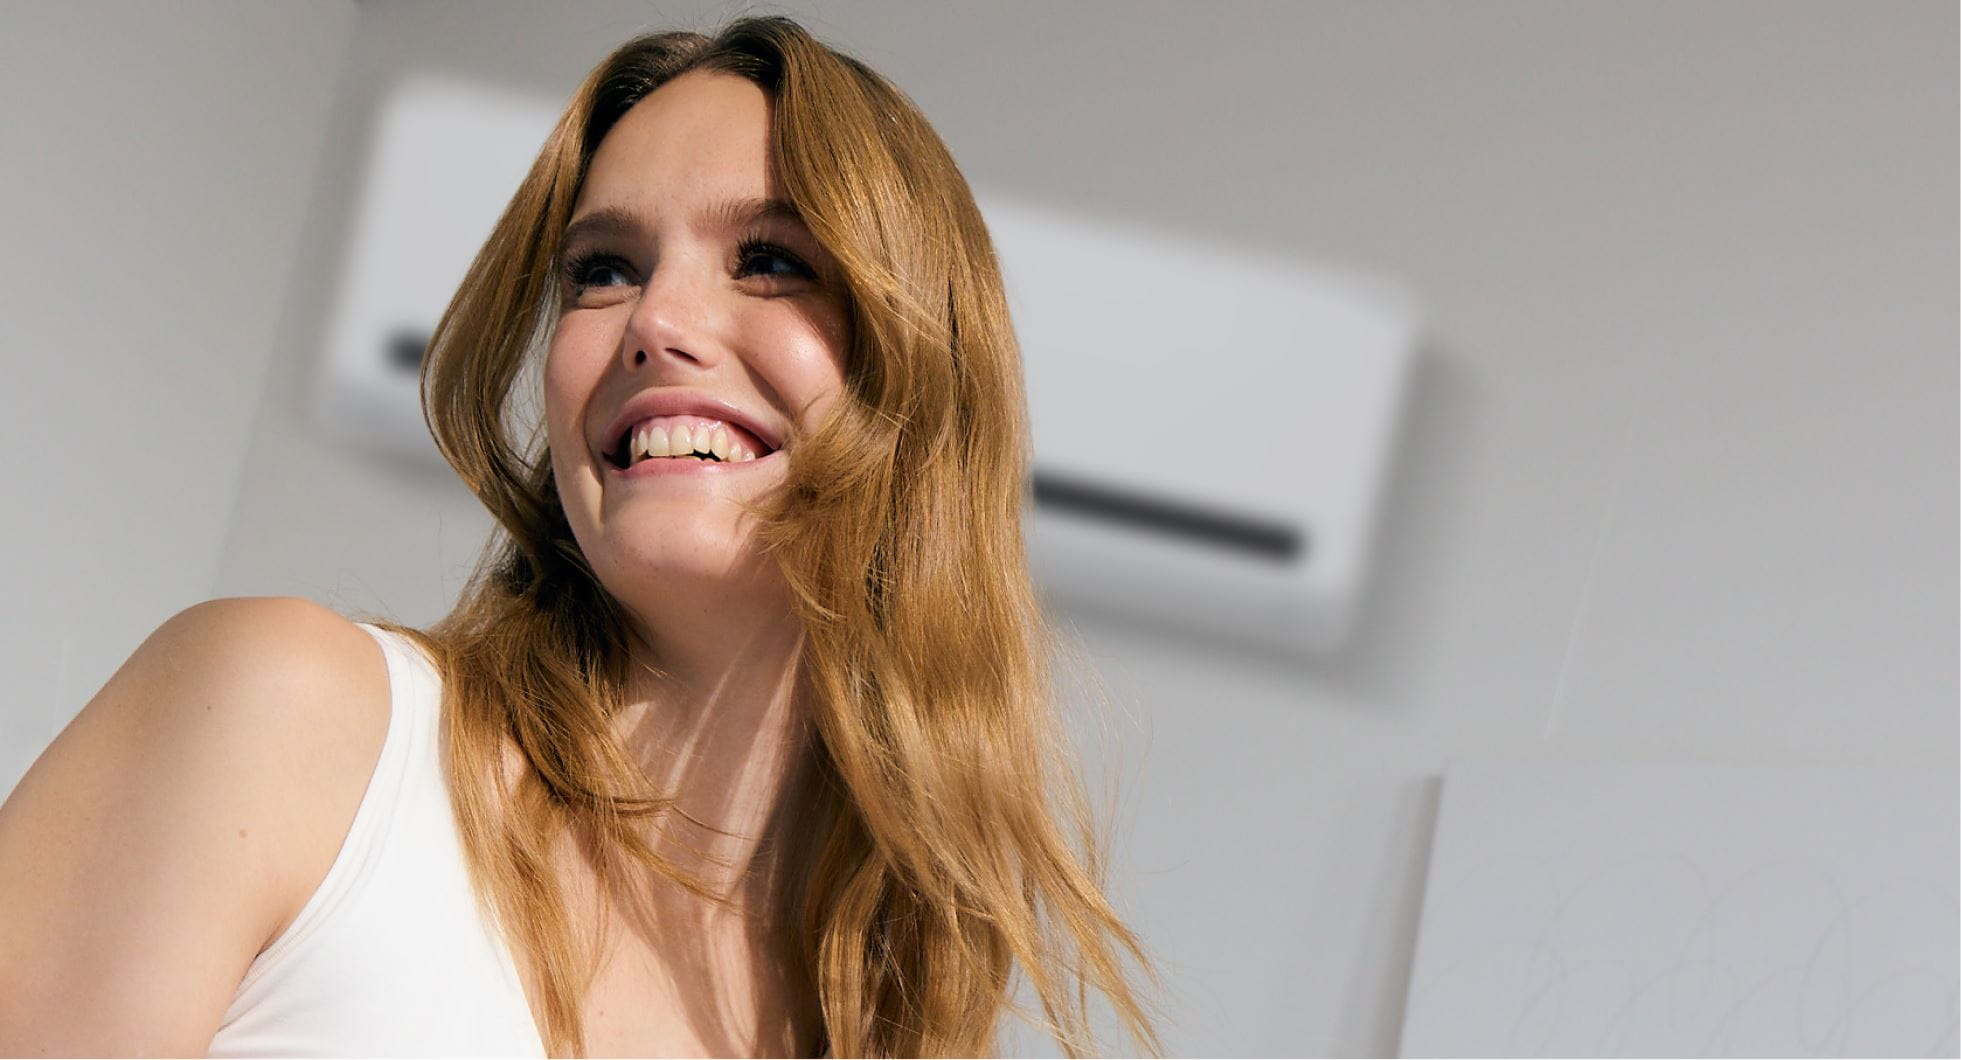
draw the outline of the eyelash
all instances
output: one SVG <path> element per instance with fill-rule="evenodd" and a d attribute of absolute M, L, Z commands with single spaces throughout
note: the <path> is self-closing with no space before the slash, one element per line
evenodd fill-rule
<path fill-rule="evenodd" d="M 746 264 L 754 255 L 765 254 L 780 258 L 793 267 L 794 273 L 808 280 L 815 280 L 815 272 L 798 256 L 785 248 L 758 235 L 753 234 L 743 238 L 738 245 L 736 259 L 740 264 Z"/>
<path fill-rule="evenodd" d="M 608 268 L 626 275 L 632 271 L 628 263 L 617 255 L 601 250 L 582 252 L 567 260 L 563 268 L 564 279 L 569 289 L 576 292 L 592 285 L 585 281 L 595 268 Z M 794 253 L 758 235 L 752 234 L 743 238 L 737 245 L 738 276 L 752 275 L 739 270 L 753 258 L 760 255 L 776 256 L 792 267 L 794 276 L 807 280 L 816 280 L 815 272 Z M 786 274 L 763 273 L 758 275 L 782 276 Z"/>

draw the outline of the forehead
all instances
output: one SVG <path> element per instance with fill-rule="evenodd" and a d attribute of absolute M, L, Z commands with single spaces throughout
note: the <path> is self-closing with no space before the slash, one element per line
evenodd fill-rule
<path fill-rule="evenodd" d="M 763 197 L 771 183 L 769 99 L 760 87 L 745 78 L 718 72 L 694 71 L 676 78 L 630 108 L 604 137 L 587 170 L 575 213 L 596 207 L 654 203 L 659 200 L 723 198 L 732 195 Z"/>

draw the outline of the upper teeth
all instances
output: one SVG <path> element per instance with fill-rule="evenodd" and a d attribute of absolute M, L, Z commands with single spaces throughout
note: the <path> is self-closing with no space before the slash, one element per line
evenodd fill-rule
<path fill-rule="evenodd" d="M 734 442 L 726 426 L 720 423 L 706 422 L 692 425 L 678 424 L 671 427 L 649 426 L 634 431 L 629 446 L 629 463 L 648 457 L 680 457 L 712 455 L 720 461 L 739 462 L 756 459 L 756 454 L 747 447 Z"/>

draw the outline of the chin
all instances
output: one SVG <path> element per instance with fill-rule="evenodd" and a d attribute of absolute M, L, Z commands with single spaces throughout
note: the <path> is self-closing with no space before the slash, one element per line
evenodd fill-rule
<path fill-rule="evenodd" d="M 689 610 L 713 611 L 747 597 L 785 595 L 774 562 L 763 554 L 748 526 L 729 520 L 648 520 L 613 525 L 597 556 L 591 548 L 586 552 L 595 562 L 595 569 L 613 594 L 636 606 L 657 606 L 665 596 L 668 606 L 674 606 L 670 593 L 711 594 L 720 599 L 701 598 L 686 602 Z"/>

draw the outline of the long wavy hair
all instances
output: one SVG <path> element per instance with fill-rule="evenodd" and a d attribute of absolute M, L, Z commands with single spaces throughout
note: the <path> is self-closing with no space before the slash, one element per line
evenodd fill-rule
<path fill-rule="evenodd" d="M 1158 972 L 1104 895 L 1107 833 L 1091 813 L 1055 710 L 1048 657 L 1055 646 L 1028 578 L 1021 531 L 1029 438 L 1019 360 L 992 242 L 964 178 L 921 112 L 883 77 L 782 17 L 738 20 L 714 37 L 678 32 L 641 35 L 612 53 L 585 78 L 438 323 L 422 371 L 423 410 L 439 449 L 499 524 L 453 611 L 426 631 L 377 621 L 418 640 L 444 677 L 444 762 L 477 895 L 532 973 L 545 1043 L 555 1055 L 583 1054 L 582 1002 L 595 956 L 572 931 L 551 852 L 568 835 L 580 836 L 608 893 L 628 894 L 654 870 L 709 900 L 718 897 L 654 849 L 637 824 L 682 811 L 642 773 L 612 729 L 628 676 L 627 616 L 580 553 L 560 503 L 540 423 L 525 424 L 523 380 L 556 323 L 555 257 L 589 163 L 607 131 L 637 102 L 685 71 L 714 70 L 751 79 L 772 99 L 772 159 L 786 196 L 841 267 L 853 324 L 844 395 L 827 423 L 796 441 L 786 484 L 762 514 L 759 538 L 779 565 L 806 633 L 797 672 L 814 738 L 793 820 L 777 820 L 765 840 L 783 851 L 770 904 L 790 973 L 823 1022 L 812 1056 L 990 1056 L 1004 1010 L 1038 1024 L 1071 1056 L 1094 1054 L 1087 991 L 1101 992 L 1142 1050 L 1160 1056 L 1154 1002 L 1130 985 L 1126 954 L 1158 986 Z M 1016 968 L 1026 975 L 1046 1019 L 1011 1000 Z M 501 762 L 511 746 L 528 766 L 509 784 Z"/>

